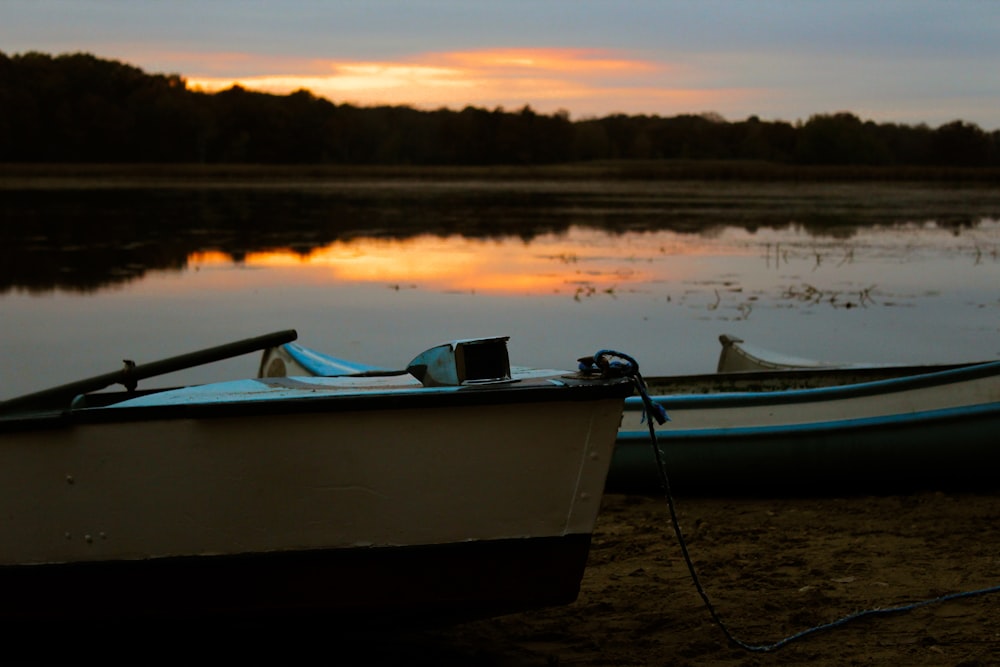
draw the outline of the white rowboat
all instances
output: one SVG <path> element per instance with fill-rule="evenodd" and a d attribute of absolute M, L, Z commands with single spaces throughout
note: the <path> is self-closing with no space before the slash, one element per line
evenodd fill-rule
<path fill-rule="evenodd" d="M 577 595 L 629 382 L 554 370 L 510 370 L 505 338 L 454 341 L 418 355 L 404 372 L 363 377 L 258 378 L 166 390 L 69 395 L 55 390 L 0 403 L 0 569 L 0 617 L 11 619 L 151 617 L 320 613 L 351 620 L 390 616 L 461 619 L 571 602 Z"/>

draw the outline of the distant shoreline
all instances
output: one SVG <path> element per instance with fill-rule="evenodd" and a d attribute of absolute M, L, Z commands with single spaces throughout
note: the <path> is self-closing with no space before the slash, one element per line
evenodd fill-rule
<path fill-rule="evenodd" d="M 152 185 L 180 182 L 190 184 L 199 182 L 216 184 L 285 181 L 367 180 L 488 181 L 550 180 L 555 181 L 619 180 L 624 181 L 695 181 L 858 182 L 916 182 L 945 184 L 1000 185 L 1000 168 L 984 167 L 975 168 L 916 166 L 810 166 L 744 161 L 642 161 L 624 160 L 546 165 L 448 166 L 362 165 L 165 164 L 0 163 L 0 188 L 79 186 L 81 181 L 121 180 Z"/>

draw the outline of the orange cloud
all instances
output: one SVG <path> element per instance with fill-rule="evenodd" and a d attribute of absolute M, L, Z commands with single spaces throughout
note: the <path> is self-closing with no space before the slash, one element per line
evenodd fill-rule
<path fill-rule="evenodd" d="M 426 57 L 429 62 L 449 63 L 461 69 L 523 75 L 528 72 L 540 72 L 586 74 L 607 73 L 626 74 L 649 73 L 665 69 L 662 65 L 644 61 L 621 58 L 608 51 L 593 49 L 493 49 L 487 50 L 433 54 Z"/>
<path fill-rule="evenodd" d="M 237 84 L 249 89 L 284 94 L 303 88 L 334 101 L 363 105 L 406 105 L 425 108 L 460 108 L 467 106 L 518 108 L 527 104 L 545 113 L 566 107 L 576 113 L 595 114 L 619 111 L 648 113 L 710 110 L 721 102 L 744 93 L 735 90 L 711 91 L 667 85 L 665 80 L 678 79 L 679 68 L 644 60 L 627 58 L 610 51 L 594 49 L 493 49 L 425 54 L 419 57 L 393 62 L 357 61 L 287 61 L 285 73 L 273 73 L 274 63 L 267 65 L 272 72 L 235 77 L 193 76 L 187 78 L 190 87 L 214 92 Z M 219 55 L 228 65 L 239 61 L 230 53 Z"/>

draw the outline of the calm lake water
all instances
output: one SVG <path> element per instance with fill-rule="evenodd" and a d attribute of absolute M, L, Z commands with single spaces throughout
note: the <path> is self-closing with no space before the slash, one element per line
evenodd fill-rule
<path fill-rule="evenodd" d="M 512 364 L 573 369 L 577 358 L 608 347 L 634 355 L 646 375 L 714 371 L 720 333 L 790 354 L 836 361 L 911 362 L 999 358 L 1000 346 L 1000 194 L 989 189 L 902 185 L 839 185 L 668 183 L 635 181 L 313 180 L 271 182 L 136 182 L 62 179 L 0 182 L 0 399 L 119 369 L 124 357 L 141 363 L 291 327 L 302 343 L 342 357 L 398 368 L 428 346 L 460 338 L 509 334 Z M 251 355 L 143 382 L 148 387 L 254 375 L 258 358 Z"/>

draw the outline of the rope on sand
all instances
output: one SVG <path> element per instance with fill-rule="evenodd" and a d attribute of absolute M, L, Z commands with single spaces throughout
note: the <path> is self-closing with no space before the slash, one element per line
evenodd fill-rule
<path fill-rule="evenodd" d="M 639 370 L 638 363 L 628 355 L 610 350 L 602 350 L 592 357 L 580 360 L 580 371 L 589 372 L 599 369 L 602 373 L 630 377 L 641 397 L 644 407 L 644 418 L 647 422 L 661 486 L 668 504 L 671 523 L 692 581 L 712 619 L 732 644 L 751 652 L 771 652 L 784 647 L 793 642 L 818 633 L 834 629 L 865 618 L 908 612 L 930 605 L 1000 592 L 1000 585 L 949 594 L 933 598 L 887 607 L 873 608 L 852 613 L 830 622 L 810 627 L 772 643 L 760 644 L 750 643 L 737 638 L 722 619 L 703 586 L 692 561 L 677 515 L 675 502 L 663 458 L 656 434 L 656 423 L 662 424 L 669 419 L 663 407 L 651 399 Z"/>

